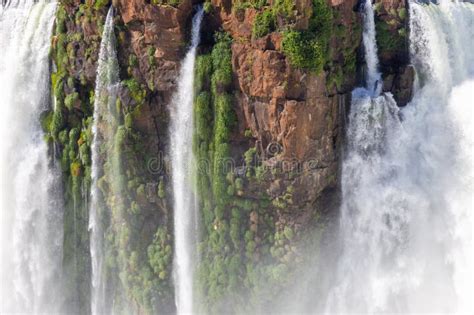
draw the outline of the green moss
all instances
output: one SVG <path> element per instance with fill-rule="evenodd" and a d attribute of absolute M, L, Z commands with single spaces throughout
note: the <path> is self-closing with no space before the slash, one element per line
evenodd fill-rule
<path fill-rule="evenodd" d="M 125 126 L 127 129 L 131 129 L 133 126 L 133 115 L 131 113 L 127 113 L 125 116 Z"/>
<path fill-rule="evenodd" d="M 321 71 L 325 62 L 323 51 L 323 47 L 321 47 L 320 43 L 307 33 L 299 31 L 285 31 L 283 35 L 282 47 L 283 51 L 289 59 L 292 65 L 299 68 L 303 68 L 319 72 Z"/>
<path fill-rule="evenodd" d="M 73 93 L 68 95 L 67 95 L 64 101 L 64 103 L 67 109 L 70 111 L 73 109 L 74 105 L 79 99 L 79 94 L 76 92 Z"/>
<path fill-rule="evenodd" d="M 226 33 L 216 33 L 216 45 L 215 45 L 211 55 L 212 57 L 213 69 L 214 71 L 212 75 L 211 83 L 211 87 L 212 93 L 216 95 L 221 93 L 227 89 L 230 85 L 232 81 L 232 54 L 230 48 L 231 40 L 230 36 Z"/>
<path fill-rule="evenodd" d="M 139 84 L 138 81 L 133 78 L 132 78 L 122 82 L 128 89 L 130 93 L 130 96 L 134 99 L 137 104 L 141 104 L 144 102 L 146 95 L 146 91 L 144 86 Z"/>
<path fill-rule="evenodd" d="M 210 144 L 208 142 L 212 135 L 212 118 L 213 114 L 211 106 L 211 96 L 209 92 L 202 92 L 196 97 L 195 104 L 195 119 L 196 121 L 195 132 L 198 138 L 199 144 L 203 143 Z"/>
<path fill-rule="evenodd" d="M 285 227 L 283 232 L 285 236 L 288 240 L 292 240 L 294 236 L 294 232 L 293 231 L 290 227 L 287 226 Z"/>
<path fill-rule="evenodd" d="M 72 164 L 71 162 L 71 175 L 74 177 L 79 177 L 81 174 L 81 164 L 77 162 L 73 162 Z"/>
<path fill-rule="evenodd" d="M 265 10 L 262 12 L 258 13 L 256 17 L 255 16 L 254 24 L 252 30 L 252 34 L 253 38 L 258 38 L 262 37 L 275 30 L 275 18 L 273 12 L 270 10 Z"/>
<path fill-rule="evenodd" d="M 237 0 L 236 3 L 233 4 L 233 9 L 237 11 L 240 10 L 244 10 L 248 8 L 260 9 L 261 8 L 266 5 L 267 5 L 268 1 L 266 0 L 246 0 L 248 1 L 242 0 Z"/>
<path fill-rule="evenodd" d="M 405 45 L 405 38 L 406 32 L 399 33 L 398 30 L 393 31 L 389 25 L 385 22 L 381 20 L 376 20 L 376 37 L 378 48 L 381 53 L 386 52 L 390 52 L 399 51 L 400 49 L 404 49 Z"/>
<path fill-rule="evenodd" d="M 212 12 L 213 8 L 212 3 L 210 1 L 206 1 L 203 6 L 204 12 L 208 14 Z"/>
<path fill-rule="evenodd" d="M 398 18 L 399 16 L 400 20 L 404 21 L 407 17 L 407 12 L 406 8 L 400 8 L 400 10 L 399 8 L 397 12 L 398 14 Z"/>
<path fill-rule="evenodd" d="M 242 190 L 244 187 L 244 183 L 242 178 L 237 178 L 235 181 L 235 188 L 238 190 Z"/>
<path fill-rule="evenodd" d="M 65 124 L 65 120 L 62 111 L 58 110 L 54 112 L 51 120 L 51 124 L 49 128 L 50 131 L 54 139 L 57 139 L 59 133 L 64 126 Z"/>
<path fill-rule="evenodd" d="M 97 11 L 98 10 L 105 7 L 105 6 L 109 4 L 110 0 L 95 0 L 94 7 Z"/>
<path fill-rule="evenodd" d="M 128 62 L 130 67 L 134 68 L 138 66 L 138 59 L 136 55 L 132 53 L 129 57 L 129 61 Z"/>
<path fill-rule="evenodd" d="M 282 50 L 289 59 L 291 64 L 296 67 L 310 70 L 317 73 L 321 71 L 328 59 L 328 50 L 333 24 L 333 16 L 332 11 L 325 0 L 313 0 L 313 14 L 310 20 L 310 24 L 308 30 L 301 31 L 293 30 L 288 30 L 283 33 Z"/>
<path fill-rule="evenodd" d="M 197 57 L 195 65 L 195 69 L 194 88 L 197 95 L 201 91 L 206 90 L 210 90 L 210 79 L 212 71 L 212 55 L 202 55 Z"/>
<path fill-rule="evenodd" d="M 152 3 L 156 5 L 168 5 L 176 7 L 181 3 L 181 0 L 152 0 Z"/>
<path fill-rule="evenodd" d="M 274 14 L 277 15 L 287 18 L 290 18 L 294 17 L 294 12 L 295 2 L 292 0 L 275 0 L 272 5 L 273 7 Z"/>
<path fill-rule="evenodd" d="M 166 197 L 166 193 L 164 181 L 165 180 L 161 179 L 158 185 L 158 196 L 160 199 L 164 199 Z"/>
<path fill-rule="evenodd" d="M 147 49 L 147 53 L 149 65 L 152 67 L 154 66 L 156 62 L 155 59 L 155 54 L 156 48 L 152 46 L 148 46 Z"/>

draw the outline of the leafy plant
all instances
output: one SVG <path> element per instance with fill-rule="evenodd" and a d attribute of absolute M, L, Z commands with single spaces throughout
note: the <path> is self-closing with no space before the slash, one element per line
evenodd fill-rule
<path fill-rule="evenodd" d="M 257 14 L 255 18 L 254 25 L 253 24 L 252 34 L 253 38 L 259 38 L 275 30 L 275 18 L 271 10 L 265 10 L 262 12 Z"/>

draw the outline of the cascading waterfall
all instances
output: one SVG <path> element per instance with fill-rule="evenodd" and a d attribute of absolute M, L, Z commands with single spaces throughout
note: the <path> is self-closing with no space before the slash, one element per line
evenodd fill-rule
<path fill-rule="evenodd" d="M 106 287 L 104 269 L 105 246 L 104 241 L 103 212 L 105 208 L 101 195 L 98 182 L 103 173 L 104 162 L 108 157 L 101 156 L 101 147 L 104 143 L 108 149 L 113 145 L 114 135 L 117 127 L 115 107 L 116 103 L 118 85 L 120 81 L 119 76 L 119 67 L 117 57 L 113 18 L 114 16 L 113 9 L 111 6 L 107 16 L 103 32 L 99 55 L 96 84 L 95 92 L 94 111 L 92 131 L 93 136 L 92 147 L 92 171 L 91 175 L 92 179 L 90 213 L 89 219 L 90 239 L 90 245 L 92 264 L 92 285 L 91 308 L 92 314 L 108 314 L 106 302 Z"/>
<path fill-rule="evenodd" d="M 177 91 L 173 98 L 171 108 L 171 124 L 170 131 L 172 166 L 172 179 L 174 195 L 174 230 L 175 242 L 174 271 L 176 304 L 178 314 L 191 314 L 193 310 L 193 260 L 196 235 L 194 235 L 196 223 L 195 218 L 195 201 L 193 193 L 192 176 L 194 161 L 192 149 L 193 131 L 193 99 L 194 67 L 197 47 L 200 41 L 200 29 L 204 10 L 200 8 L 193 18 L 191 46 L 183 61 L 178 81 Z"/>
<path fill-rule="evenodd" d="M 472 258 L 473 154 L 472 105 L 474 82 L 474 33 L 474 4 L 442 1 L 439 5 L 410 3 L 410 45 L 411 59 L 418 74 L 418 86 L 411 104 L 399 110 L 390 94 L 370 98 L 371 93 L 360 89 L 354 90 L 347 137 L 348 151 L 343 163 L 342 178 L 343 203 L 341 211 L 341 233 L 343 252 L 339 262 L 335 284 L 328 297 L 326 312 L 382 313 L 419 313 L 426 312 L 473 313 L 473 304 L 468 295 L 472 293 Z"/>
<path fill-rule="evenodd" d="M 380 95 L 381 88 L 379 83 L 381 79 L 381 75 L 378 68 L 379 64 L 377 53 L 376 35 L 375 26 L 374 15 L 374 11 L 371 0 L 365 0 L 364 7 L 364 17 L 363 40 L 364 47 L 366 60 L 366 86 L 367 90 L 376 96 Z"/>
<path fill-rule="evenodd" d="M 63 214 L 62 193 L 60 182 L 60 174 L 54 163 L 48 156 L 48 148 L 40 122 L 41 114 L 47 110 L 50 104 L 49 73 L 48 53 L 56 6 L 53 1 L 10 1 L 0 8 L 0 103 L 1 107 L 0 124 L 2 139 L 0 143 L 0 162 L 1 178 L 0 201 L 0 313 L 25 313 L 32 314 L 59 313 L 61 305 L 60 283 L 63 235 L 62 218 Z"/>

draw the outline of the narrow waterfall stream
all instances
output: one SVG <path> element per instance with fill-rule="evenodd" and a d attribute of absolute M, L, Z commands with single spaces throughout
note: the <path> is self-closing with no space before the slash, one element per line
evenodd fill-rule
<path fill-rule="evenodd" d="M 48 156 L 48 148 L 40 122 L 40 115 L 50 107 L 49 67 L 48 56 L 56 4 L 48 1 L 11 1 L 0 8 L 0 104 L 2 112 L 0 116 L 0 125 L 2 136 L 0 143 L 0 162 L 1 178 L 0 203 L 0 313 L 46 314 L 59 313 L 61 298 L 60 278 L 62 270 L 63 217 L 62 193 L 59 180 L 60 176 L 55 164 Z"/>
<path fill-rule="evenodd" d="M 472 54 L 474 39 L 474 5 L 467 3 L 442 1 L 439 5 L 426 5 L 410 2 L 410 44 L 411 58 L 418 76 L 418 86 L 413 99 L 406 107 L 398 109 L 390 93 L 379 96 L 371 94 L 371 75 L 367 80 L 367 89 L 354 89 L 347 136 L 347 154 L 343 162 L 342 179 L 343 204 L 341 211 L 341 233 L 343 252 L 338 262 L 336 283 L 330 293 L 326 308 L 327 312 L 383 313 L 470 313 L 473 301 L 466 296 L 472 291 L 472 247 L 472 204 L 473 166 L 472 93 L 474 74 L 474 59 Z M 367 65 L 373 64 L 374 57 L 366 46 Z M 366 26 L 372 24 L 366 16 Z"/>
<path fill-rule="evenodd" d="M 112 6 L 108 13 L 103 31 L 100 49 L 95 92 L 94 111 L 92 131 L 93 136 L 92 147 L 92 180 L 89 222 L 90 235 L 90 245 L 92 264 L 92 280 L 91 313 L 96 315 L 109 313 L 106 303 L 106 287 L 104 269 L 105 246 L 104 237 L 105 230 L 103 225 L 105 206 L 99 187 L 98 182 L 103 175 L 104 163 L 110 158 L 108 154 L 113 146 L 115 133 L 117 128 L 117 114 L 115 110 L 117 95 L 117 86 L 120 82 L 119 75 L 119 67 L 117 58 L 113 19 L 115 15 Z M 105 150 L 100 148 L 104 145 Z M 117 190 L 112 191 L 119 194 Z"/>
<path fill-rule="evenodd" d="M 178 83 L 177 91 L 173 98 L 171 106 L 171 125 L 170 130 L 172 166 L 172 180 L 174 195 L 174 230 L 175 234 L 174 263 L 175 297 L 178 314 L 193 314 L 193 278 L 195 243 L 196 239 L 195 204 L 193 189 L 192 176 L 194 161 L 192 146 L 194 128 L 193 115 L 193 100 L 194 68 L 197 47 L 200 41 L 200 30 L 204 12 L 201 7 L 193 18 L 191 46 L 182 63 Z"/>
<path fill-rule="evenodd" d="M 366 89 L 370 92 L 375 96 L 378 96 L 380 93 L 380 85 L 381 75 L 379 71 L 379 62 L 377 53 L 378 53 L 376 38 L 375 24 L 374 17 L 374 11 L 371 0 L 365 0 L 364 5 L 364 13 L 363 40 L 366 64 Z"/>

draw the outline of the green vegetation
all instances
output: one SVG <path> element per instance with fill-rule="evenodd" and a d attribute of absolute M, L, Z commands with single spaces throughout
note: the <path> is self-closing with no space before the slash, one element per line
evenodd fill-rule
<path fill-rule="evenodd" d="M 267 0 L 246 0 L 248 1 L 242 0 L 244 1 L 236 1 L 233 5 L 234 10 L 242 10 L 248 8 L 260 9 L 266 5 L 267 5 Z"/>
<path fill-rule="evenodd" d="M 376 37 L 378 49 L 380 54 L 394 54 L 407 50 L 407 30 L 406 21 L 408 14 L 407 9 L 404 7 L 397 9 L 392 8 L 388 10 L 380 3 L 374 7 L 378 15 L 375 16 L 376 30 Z"/>
<path fill-rule="evenodd" d="M 274 14 L 288 19 L 293 17 L 294 13 L 295 2 L 292 0 L 275 0 L 273 3 L 273 8 Z"/>
<path fill-rule="evenodd" d="M 97 10 L 104 8 L 105 6 L 109 4 L 110 0 L 96 0 L 94 4 L 94 8 Z"/>
<path fill-rule="evenodd" d="M 388 52 L 392 52 L 397 51 L 405 47 L 406 37 L 406 32 L 404 28 L 397 29 L 393 30 L 391 26 L 385 22 L 381 20 L 376 20 L 376 37 L 378 48 L 381 53 Z"/>
<path fill-rule="evenodd" d="M 275 17 L 271 11 L 269 10 L 265 10 L 262 12 L 257 14 L 257 15 L 255 19 L 252 31 L 252 36 L 255 38 L 259 38 L 275 30 Z"/>
<path fill-rule="evenodd" d="M 246 177 L 235 174 L 234 169 L 226 168 L 231 157 L 230 146 L 231 134 L 235 126 L 235 114 L 232 108 L 232 77 L 230 39 L 228 35 L 216 33 L 216 42 L 210 54 L 198 56 L 195 66 L 195 131 L 193 149 L 199 164 L 196 176 L 200 206 L 202 238 L 198 247 L 201 261 L 198 267 L 196 283 L 200 303 L 199 312 L 217 314 L 233 312 L 244 313 L 252 308 L 266 303 L 276 294 L 282 290 L 293 269 L 286 264 L 290 256 L 288 243 L 296 237 L 296 230 L 287 228 L 283 231 L 278 231 L 275 226 L 274 207 L 264 192 L 257 200 L 245 197 L 249 183 L 262 183 L 266 169 L 258 165 L 257 151 L 255 147 L 250 148 L 243 156 Z M 292 203 L 292 192 L 290 188 L 281 199 L 286 205 Z M 224 299 L 229 296 L 241 306 L 230 309 Z M 273 246 L 280 256 L 272 256 Z M 267 285 L 271 286 L 274 292 L 269 292 Z M 253 229 L 258 223 L 258 233 Z"/>
<path fill-rule="evenodd" d="M 212 50 L 196 59 L 194 90 L 195 130 L 193 148 L 195 155 L 200 163 L 195 175 L 200 203 L 202 238 L 199 243 L 199 254 L 202 259 L 197 271 L 197 281 L 203 313 L 230 313 L 224 300 L 231 295 L 241 307 L 230 312 L 242 313 L 267 302 L 285 289 L 285 283 L 296 266 L 293 259 L 296 252 L 292 242 L 300 240 L 299 228 L 277 221 L 278 216 L 293 204 L 293 192 L 291 188 L 272 199 L 256 188 L 260 183 L 264 188 L 273 174 L 261 164 L 251 130 L 244 131 L 250 147 L 245 153 L 230 150 L 237 124 L 233 106 L 234 101 L 231 41 L 229 34 L 217 32 Z M 150 174 L 146 167 L 150 156 L 156 153 L 156 142 L 138 128 L 143 128 L 142 115 L 151 112 L 149 106 L 152 99 L 160 95 L 161 91 L 153 91 L 155 84 L 133 75 L 140 73 L 139 64 L 148 61 L 149 74 L 156 70 L 155 48 L 150 45 L 138 56 L 124 49 L 119 52 L 120 60 L 126 62 L 121 71 L 122 82 L 120 96 L 111 110 L 113 116 L 103 127 L 111 140 L 101 146 L 100 153 L 105 163 L 98 182 L 103 202 L 101 212 L 104 226 L 109 227 L 106 232 L 106 263 L 108 280 L 116 285 L 126 301 L 140 314 L 173 313 L 173 290 L 171 276 L 172 252 L 172 219 L 167 192 L 168 179 L 165 173 Z M 51 75 L 51 88 L 56 100 L 56 108 L 42 117 L 42 124 L 47 133 L 47 140 L 57 148 L 64 176 L 66 209 L 64 258 L 70 279 L 66 291 L 80 291 L 80 295 L 65 293 L 67 302 L 73 305 L 88 305 L 90 272 L 87 206 L 82 200 L 85 194 L 89 194 L 91 170 L 92 113 L 95 99 L 93 79 L 78 71 L 75 61 L 80 53 L 88 65 L 96 65 L 101 29 L 109 1 L 86 2 L 77 6 L 77 12 L 66 12 L 63 5 L 59 5 L 51 55 L 58 70 Z M 233 4 L 234 9 L 253 8 L 258 9 L 251 35 L 255 40 L 277 30 L 283 33 L 283 51 L 293 66 L 316 72 L 327 70 L 329 85 L 340 87 L 346 70 L 355 71 L 355 49 L 349 48 L 336 58 L 328 48 L 333 26 L 333 13 L 324 0 L 314 0 L 312 14 L 308 30 L 297 29 L 295 23 L 295 1 L 273 0 L 271 7 L 266 0 L 252 0 Z M 90 22 L 99 33 L 85 37 L 75 30 Z M 179 5 L 180 1 L 151 0 L 154 5 Z M 117 18 L 116 32 L 123 33 L 126 28 Z M 227 169 L 231 157 L 241 170 Z M 351 33 L 338 26 L 337 38 Z M 208 14 L 214 8 L 207 0 L 203 5 Z M 86 309 L 78 309 L 77 313 L 88 313 Z M 72 25 L 75 33 L 67 33 Z M 401 19 L 403 12 L 397 12 Z"/>
<path fill-rule="evenodd" d="M 296 67 L 308 69 L 317 73 L 321 71 L 328 60 L 329 54 L 328 52 L 329 40 L 331 36 L 333 19 L 332 11 L 325 0 L 313 0 L 313 14 L 310 20 L 310 24 L 308 30 L 301 31 L 293 30 L 288 30 L 283 33 L 283 37 L 282 48 L 284 52 L 288 57 L 291 63 Z"/>
<path fill-rule="evenodd" d="M 134 99 L 137 104 L 142 104 L 144 101 L 146 94 L 145 86 L 138 83 L 136 79 L 132 78 L 129 79 L 122 82 L 128 89 L 132 98 Z"/>
<path fill-rule="evenodd" d="M 231 86 L 232 78 L 230 40 L 229 36 L 223 33 L 217 33 L 215 37 L 216 43 L 210 55 L 204 55 L 197 58 L 195 70 L 195 115 L 196 127 L 194 145 L 194 151 L 200 163 L 197 176 L 202 213 L 203 229 L 203 240 L 200 245 L 200 253 L 206 259 L 199 267 L 198 277 L 203 281 L 197 281 L 203 301 L 202 307 L 206 309 L 210 308 L 217 312 L 216 303 L 227 292 L 234 292 L 238 283 L 237 276 L 241 267 L 239 256 L 235 256 L 236 248 L 240 236 L 239 211 L 234 209 L 231 213 L 226 209 L 229 205 L 234 194 L 234 186 L 228 180 L 225 164 L 230 155 L 229 146 L 230 134 L 235 122 L 235 115 L 232 108 Z M 227 248 L 227 241 L 229 237 L 233 240 L 234 248 Z M 233 218 L 229 222 L 229 214 Z"/>
<path fill-rule="evenodd" d="M 109 141 L 105 141 L 100 147 L 99 153 L 104 163 L 98 185 L 101 191 L 100 202 L 102 224 L 106 227 L 106 273 L 110 283 L 115 283 L 121 296 L 118 300 L 126 301 L 135 308 L 137 313 L 154 314 L 159 311 L 173 313 L 173 291 L 171 283 L 171 266 L 172 222 L 166 211 L 166 178 L 162 173 L 159 181 L 148 171 L 147 164 L 150 154 L 149 139 L 143 136 L 137 128 L 136 122 L 151 93 L 140 79 L 133 77 L 139 65 L 137 55 L 127 54 L 123 57 L 129 62 L 124 67 L 129 76 L 122 82 L 120 95 L 126 97 L 117 99 L 106 124 L 102 125 L 101 130 Z M 66 12 L 63 1 L 58 5 L 53 43 L 50 54 L 56 70 L 51 76 L 51 90 L 55 100 L 55 108 L 44 114 L 41 121 L 48 143 L 54 144 L 63 171 L 65 211 L 64 216 L 64 272 L 69 276 L 65 285 L 65 301 L 70 307 L 71 312 L 88 314 L 90 293 L 90 260 L 87 197 L 90 193 L 91 177 L 91 131 L 94 101 L 95 80 L 77 68 L 77 58 L 81 53 L 87 65 L 96 67 L 101 38 L 100 34 L 110 1 L 87 1 L 81 4 L 69 3 L 72 7 Z M 98 32 L 85 38 L 81 34 L 70 31 L 82 28 L 84 23 L 91 23 Z M 154 64 L 154 48 L 150 46 L 146 51 L 150 65 Z M 155 201 L 149 200 L 150 188 L 156 187 Z M 124 29 L 124 25 L 116 20 L 116 30 Z M 102 99 L 109 95 L 96 95 Z M 119 309 L 126 305 L 115 305 Z M 141 229 L 146 224 L 146 230 Z"/>
<path fill-rule="evenodd" d="M 169 5 L 175 7 L 177 7 L 181 2 L 181 0 L 152 0 L 152 3 L 156 5 Z"/>
<path fill-rule="evenodd" d="M 282 49 L 288 57 L 292 65 L 296 67 L 309 69 L 319 73 L 322 69 L 325 62 L 323 48 L 318 40 L 315 40 L 313 36 L 308 32 L 294 31 L 291 30 L 284 32 L 283 36 Z"/>
<path fill-rule="evenodd" d="M 211 2 L 208 0 L 205 2 L 204 2 L 203 6 L 204 12 L 208 14 L 212 12 L 213 8 Z"/>

